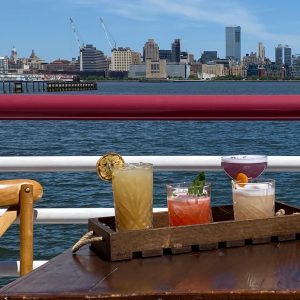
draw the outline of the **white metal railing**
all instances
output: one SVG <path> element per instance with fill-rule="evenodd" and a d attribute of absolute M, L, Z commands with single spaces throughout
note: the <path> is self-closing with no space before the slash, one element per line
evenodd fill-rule
<path fill-rule="evenodd" d="M 0 172 L 95 172 L 96 163 L 100 156 L 26 156 L 21 157 L 0 157 Z M 154 171 L 197 171 L 200 169 L 210 171 L 222 171 L 221 164 L 221 156 L 124 156 L 125 161 L 129 163 L 133 162 L 146 161 L 154 164 Z M 280 171 L 291 172 L 300 171 L 300 156 L 268 156 L 268 171 L 272 171 L 276 172 Z"/>
<path fill-rule="evenodd" d="M 14 277 L 19 276 L 20 268 L 20 261 L 0 261 L 0 278 L 3 277 Z M 46 263 L 48 261 L 41 260 L 39 261 L 34 261 L 33 264 L 33 269 L 34 269 Z"/>
<path fill-rule="evenodd" d="M 0 172 L 95 172 L 96 161 L 100 158 L 96 156 L 40 156 L 38 157 L 30 156 L 24 157 L 0 157 Z M 213 171 L 222 171 L 221 164 L 221 156 L 124 156 L 124 161 L 129 162 L 146 161 L 154 164 L 154 171 L 196 171 L 200 170 Z M 34 217 L 35 223 L 42 224 L 86 224 L 88 219 L 96 216 L 100 217 L 107 216 L 114 214 L 113 208 L 36 208 L 34 212 Z M 268 156 L 268 166 L 267 170 L 273 172 L 283 171 L 288 172 L 295 172 L 300 171 L 300 156 Z M 5 209 L 0 209 L 0 216 L 4 213 Z"/>
<path fill-rule="evenodd" d="M 89 218 L 103 217 L 110 216 L 114 215 L 114 208 L 34 208 L 34 223 L 37 224 L 87 224 Z M 154 208 L 153 210 L 154 212 L 163 211 L 167 208 Z M 0 209 L 0 217 L 6 210 L 4 209 Z M 19 218 L 17 218 L 14 224 L 19 224 Z"/>
<path fill-rule="evenodd" d="M 32 156 L 24 157 L 0 157 L 0 172 L 95 172 L 95 165 L 100 156 L 42 156 L 38 157 Z M 224 171 L 221 167 L 221 156 L 124 156 L 124 159 L 127 163 L 141 161 L 153 163 L 154 167 L 154 171 L 196 171 L 200 170 L 211 171 Z M 42 224 L 86 224 L 88 219 L 94 217 L 98 217 L 109 216 L 114 214 L 113 208 L 36 208 L 34 211 L 34 217 L 35 223 Z M 276 172 L 296 172 L 300 171 L 300 156 L 268 156 L 268 166 L 267 171 Z M 9 276 L 18 276 L 19 272 L 19 263 L 15 261 L 14 262 L 0 261 L 0 277 Z M 34 261 L 34 268 L 38 267 L 46 261 Z M 165 208 L 154 208 L 154 211 L 158 211 L 165 210 Z M 0 209 L 0 216 L 4 213 L 5 209 Z M 16 223 L 20 222 L 17 218 Z"/>

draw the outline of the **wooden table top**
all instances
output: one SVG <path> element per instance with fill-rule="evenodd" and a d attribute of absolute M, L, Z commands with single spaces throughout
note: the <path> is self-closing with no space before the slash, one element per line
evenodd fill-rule
<path fill-rule="evenodd" d="M 131 260 L 116 262 L 109 262 L 102 259 L 86 246 L 81 249 L 74 255 L 68 250 L 24 277 L 16 280 L 0 290 L 0 299 L 85 299 L 90 297 L 94 299 L 131 297 L 138 299 L 207 299 L 300 299 L 300 241 L 289 241 L 291 242 L 274 243 L 189 253 L 148 258 L 139 258 Z"/>

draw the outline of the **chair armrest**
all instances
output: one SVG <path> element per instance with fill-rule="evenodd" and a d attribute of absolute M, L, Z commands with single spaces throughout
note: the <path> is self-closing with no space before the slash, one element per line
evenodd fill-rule
<path fill-rule="evenodd" d="M 4 180 L 0 181 L 0 207 L 2 206 L 17 205 L 19 202 L 19 195 L 20 189 L 23 184 L 29 184 L 33 186 L 33 201 L 37 201 L 38 200 L 42 197 L 43 193 L 43 189 L 40 183 L 36 181 L 28 179 L 14 179 L 12 180 Z"/>

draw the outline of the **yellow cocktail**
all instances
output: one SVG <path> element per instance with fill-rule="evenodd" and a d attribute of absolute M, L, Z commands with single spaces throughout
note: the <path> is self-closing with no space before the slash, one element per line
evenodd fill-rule
<path fill-rule="evenodd" d="M 115 209 L 116 231 L 121 231 L 143 229 L 152 228 L 153 218 L 153 165 L 146 163 L 137 163 L 135 164 L 125 164 L 125 166 L 113 168 L 112 175 L 112 183 Z"/>

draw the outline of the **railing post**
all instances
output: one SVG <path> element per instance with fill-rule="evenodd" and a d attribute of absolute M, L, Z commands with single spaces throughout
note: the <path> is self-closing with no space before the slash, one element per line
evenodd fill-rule
<path fill-rule="evenodd" d="M 29 184 L 22 184 L 20 191 L 20 275 L 23 276 L 32 271 L 33 267 L 33 186 Z"/>

